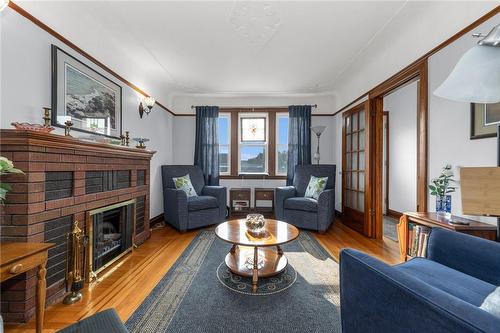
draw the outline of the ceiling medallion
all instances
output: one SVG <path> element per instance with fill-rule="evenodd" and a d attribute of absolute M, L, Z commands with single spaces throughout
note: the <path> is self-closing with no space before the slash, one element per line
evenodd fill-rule
<path fill-rule="evenodd" d="M 233 27 L 233 30 L 241 35 L 248 40 L 251 44 L 262 48 L 269 42 L 277 31 L 281 24 L 281 20 L 275 8 L 270 4 L 265 2 L 243 1 L 235 1 L 230 15 L 229 20 Z"/>

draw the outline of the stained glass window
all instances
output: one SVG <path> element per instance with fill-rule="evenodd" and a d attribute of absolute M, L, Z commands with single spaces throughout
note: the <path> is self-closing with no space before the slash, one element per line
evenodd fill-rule
<path fill-rule="evenodd" d="M 241 142 L 266 142 L 266 118 L 262 117 L 241 117 Z"/>

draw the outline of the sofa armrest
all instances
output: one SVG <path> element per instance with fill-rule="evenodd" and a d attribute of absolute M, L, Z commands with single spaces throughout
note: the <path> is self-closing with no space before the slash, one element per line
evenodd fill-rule
<path fill-rule="evenodd" d="M 186 193 L 182 190 L 168 188 L 164 188 L 164 216 L 165 222 L 167 222 L 173 226 L 177 229 L 181 231 L 186 231 L 188 224 L 188 216 L 187 197 Z"/>
<path fill-rule="evenodd" d="M 429 237 L 427 252 L 427 258 L 434 261 L 459 271 L 495 285 L 500 285 L 500 243 L 461 233 L 455 232 L 440 228 L 433 228 Z"/>
<path fill-rule="evenodd" d="M 373 332 L 496 332 L 500 326 L 500 319 L 473 305 L 431 286 L 412 276 L 358 251 L 350 249 L 341 250 L 340 259 L 340 290 L 342 327 L 344 333 Z"/>
<path fill-rule="evenodd" d="M 284 187 L 280 187 L 276 188 L 275 193 L 275 213 L 276 219 L 281 220 L 283 220 L 284 216 L 284 201 L 289 198 L 295 197 L 296 193 L 296 191 L 295 187 L 291 186 L 288 186 Z"/>
<path fill-rule="evenodd" d="M 333 220 L 335 213 L 335 189 L 328 189 L 321 192 L 318 198 L 318 231 L 321 233 L 325 232 L 330 226 Z"/>
<path fill-rule="evenodd" d="M 202 190 L 202 194 L 204 195 L 211 196 L 216 198 L 218 202 L 219 212 L 219 217 L 223 219 L 226 217 L 227 207 L 227 191 L 226 187 L 220 186 L 205 186 Z"/>

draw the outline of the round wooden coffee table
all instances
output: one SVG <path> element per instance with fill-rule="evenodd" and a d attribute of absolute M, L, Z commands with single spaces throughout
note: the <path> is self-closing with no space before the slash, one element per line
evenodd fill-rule
<path fill-rule="evenodd" d="M 257 291 L 258 277 L 269 277 L 278 274 L 284 270 L 287 264 L 287 259 L 282 250 L 280 245 L 293 241 L 299 236 L 299 231 L 296 227 L 285 222 L 270 219 L 266 219 L 265 229 L 263 233 L 257 237 L 248 232 L 245 223 L 245 219 L 226 221 L 218 225 L 215 230 L 216 235 L 221 239 L 232 244 L 231 251 L 225 256 L 225 262 L 228 268 L 235 274 L 252 278 L 253 293 Z"/>

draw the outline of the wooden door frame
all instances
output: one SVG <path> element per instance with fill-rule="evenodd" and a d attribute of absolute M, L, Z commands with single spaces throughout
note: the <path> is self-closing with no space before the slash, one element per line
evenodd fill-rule
<path fill-rule="evenodd" d="M 374 238 L 381 239 L 383 234 L 382 202 L 383 198 L 382 190 L 383 156 L 383 97 L 407 83 L 418 78 L 419 80 L 418 88 L 417 111 L 417 211 L 422 212 L 427 211 L 427 177 L 428 172 L 427 168 L 428 156 L 428 68 L 427 57 L 415 63 L 399 72 L 370 91 L 368 95 L 372 105 L 371 113 L 373 121 L 372 127 L 375 132 L 372 137 L 374 141 L 372 146 L 373 150 L 370 152 L 372 165 L 371 180 L 373 201 L 372 202 L 374 213 L 373 223 L 374 232 L 372 233 Z"/>
<path fill-rule="evenodd" d="M 373 188 L 371 182 L 372 177 L 371 172 L 372 168 L 371 155 L 373 141 L 372 137 L 375 132 L 371 128 L 373 123 L 371 115 L 371 102 L 369 99 L 351 107 L 351 108 L 342 113 L 342 186 L 341 191 L 343 211 L 346 200 L 345 197 L 345 184 L 344 168 L 346 165 L 345 136 L 346 138 L 345 127 L 345 118 L 354 113 L 364 110 L 365 114 L 365 126 L 364 130 L 365 134 L 365 142 L 364 146 L 365 166 L 364 173 L 365 177 L 364 188 L 364 221 L 362 230 L 354 229 L 371 238 L 375 237 L 375 232 L 373 220 L 374 215 L 373 212 L 372 198 Z"/>
<path fill-rule="evenodd" d="M 386 155 L 385 178 L 385 185 L 384 183 L 385 191 L 385 195 L 383 198 L 384 202 L 385 200 L 386 211 L 386 215 L 389 215 L 389 210 L 390 212 L 389 205 L 389 177 L 390 159 L 389 155 L 390 151 L 389 138 L 390 138 L 389 111 L 383 111 L 383 117 L 386 117 L 386 128 L 384 128 L 385 132 L 386 132 L 384 146 Z"/>

